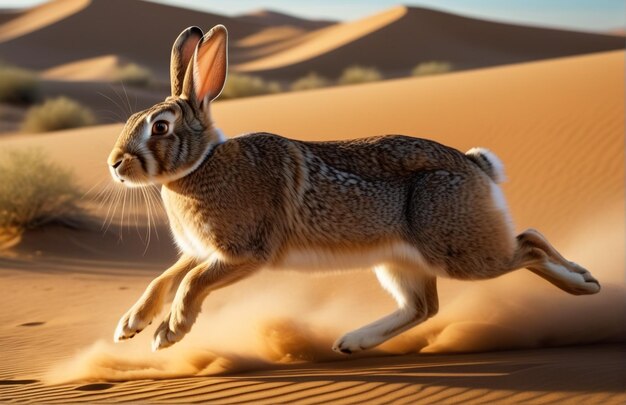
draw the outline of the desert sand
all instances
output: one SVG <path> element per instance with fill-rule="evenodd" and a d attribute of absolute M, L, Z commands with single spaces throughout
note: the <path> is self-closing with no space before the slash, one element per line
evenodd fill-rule
<path fill-rule="evenodd" d="M 114 81 L 116 72 L 124 63 L 115 55 L 106 55 L 89 59 L 72 62 L 44 70 L 39 75 L 44 79 L 75 81 Z"/>
<path fill-rule="evenodd" d="M 0 42 L 5 42 L 10 40 L 36 31 L 49 25 L 54 24 L 82 10 L 89 5 L 89 0 L 71 0 L 69 1 L 59 1 L 46 3 L 8 19 L 9 21 L 0 27 Z"/>
<path fill-rule="evenodd" d="M 235 70 L 280 80 L 291 79 L 301 77 L 312 71 L 333 78 L 338 77 L 345 68 L 351 65 L 374 66 L 388 76 L 406 76 L 418 63 L 436 60 L 449 62 L 458 70 L 506 64 L 624 48 L 623 37 L 505 24 L 471 18 L 433 10 L 412 7 L 398 6 L 363 19 L 334 25 L 311 32 L 302 37 L 296 37 L 288 46 L 276 47 L 268 55 L 234 65 Z"/>
<path fill-rule="evenodd" d="M 168 61 L 172 42 L 184 27 L 199 24 L 206 28 L 220 23 L 229 26 L 231 39 L 236 40 L 265 28 L 261 25 L 214 14 L 137 0 L 59 0 L 27 10 L 24 14 L 0 27 L 0 54 L 11 56 L 11 62 L 23 67 L 38 70 L 47 69 L 80 60 L 108 55 L 114 52 L 120 57 L 151 68 L 159 78 L 167 79 L 169 71 Z M 68 50 L 67 42 L 72 40 L 73 46 Z M 143 36 L 148 34 L 151 41 L 145 41 Z M 97 40 L 105 35 L 108 40 Z M 137 35 L 139 29 L 143 35 Z M 33 57 L 34 52 L 40 57 Z"/>
<path fill-rule="evenodd" d="M 12 13 L 0 12 L 0 54 L 4 61 L 37 72 L 42 84 L 42 100 L 64 94 L 92 109 L 99 123 L 124 122 L 129 109 L 142 109 L 165 97 L 168 91 L 170 46 L 173 40 L 183 28 L 194 24 L 207 29 L 216 24 L 226 24 L 230 40 L 229 57 L 231 70 L 277 81 L 287 89 L 292 82 L 313 72 L 335 81 L 347 67 L 354 65 L 374 66 L 387 78 L 408 76 L 417 64 L 434 60 L 448 62 L 457 71 L 625 48 L 623 35 L 584 33 L 498 23 L 432 10 L 402 6 L 394 7 L 355 21 L 337 22 L 309 20 L 269 10 L 263 10 L 233 17 L 169 6 L 142 0 L 54 0 L 42 5 Z M 143 88 L 121 87 L 118 71 L 129 63 L 139 64 L 152 72 L 153 84 Z M 0 133 L 17 131 L 26 109 L 0 105 Z"/>
<path fill-rule="evenodd" d="M 276 10 L 264 9 L 260 9 L 236 16 L 235 18 L 241 21 L 253 22 L 257 24 L 278 27 L 293 27 L 308 31 L 325 27 L 336 23 L 336 21 L 315 19 L 303 18 L 292 15 L 286 14 Z"/>
<path fill-rule="evenodd" d="M 84 63 L 94 67 L 93 61 L 110 55 L 148 67 L 159 80 L 166 81 L 168 77 L 168 60 L 172 41 L 185 26 L 198 25 L 206 29 L 216 24 L 224 24 L 229 28 L 231 66 L 234 70 L 286 82 L 290 82 L 313 71 L 334 79 L 348 66 L 357 64 L 376 67 L 388 77 L 406 76 L 420 62 L 436 60 L 450 62 L 456 70 L 476 68 L 624 48 L 623 36 L 587 33 L 504 24 L 420 8 L 398 6 L 359 20 L 340 23 L 307 20 L 270 11 L 262 11 L 237 17 L 231 17 L 137 0 L 57 0 L 27 10 L 0 26 L 0 53 L 18 66 L 41 71 Z M 82 77 L 81 71 L 74 69 L 76 81 Z M 68 40 L 72 41 L 72 48 L 66 46 Z M 150 41 L 142 40 L 149 34 Z M 109 79 L 105 73 L 100 79 Z M 107 40 L 95 40 L 104 36 Z"/>
<path fill-rule="evenodd" d="M 615 51 L 421 78 L 415 78 L 214 103 L 214 119 L 229 137 L 252 131 L 267 131 L 298 139 L 330 140 L 394 133 L 430 138 L 465 151 L 473 146 L 488 146 L 504 160 L 509 181 L 503 185 L 518 230 L 537 226 L 567 258 L 588 267 L 604 286 L 602 292 L 594 296 L 572 297 L 524 270 L 485 282 L 440 281 L 441 311 L 435 318 L 370 352 L 346 358 L 330 351 L 331 342 L 341 334 L 389 312 L 394 305 L 369 272 L 316 276 L 287 272 L 266 272 L 210 295 L 192 332 L 178 345 L 153 355 L 148 348 L 154 324 L 129 342 L 113 345 L 112 334 L 119 317 L 138 297 L 147 283 L 170 263 L 175 255 L 162 214 L 153 206 L 155 221 L 147 248 L 146 209 L 126 194 L 127 209 L 121 213 L 121 200 L 112 201 L 117 209 L 107 233 L 98 226 L 112 215 L 108 204 L 97 197 L 101 190 L 113 191 L 104 160 L 122 127 L 118 124 L 39 135 L 6 136 L 0 140 L 0 149 L 38 147 L 59 163 L 72 168 L 86 193 L 85 200 L 101 221 L 95 229 L 80 231 L 51 228 L 26 234 L 22 243 L 0 260 L 0 401 L 59 402 L 187 402 L 202 401 L 276 403 L 366 402 L 373 403 L 521 402 L 624 403 L 626 315 L 624 176 L 624 51 Z"/>

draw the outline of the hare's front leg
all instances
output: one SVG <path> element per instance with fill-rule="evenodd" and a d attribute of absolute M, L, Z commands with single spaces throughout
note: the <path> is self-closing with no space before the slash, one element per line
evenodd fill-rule
<path fill-rule="evenodd" d="M 153 319 L 161 310 L 165 302 L 171 297 L 185 275 L 197 264 L 197 259 L 182 255 L 176 263 L 151 282 L 137 302 L 123 315 L 118 324 L 114 334 L 114 341 L 117 342 L 131 338 L 136 334 L 140 332 L 151 323 Z"/>
<path fill-rule="evenodd" d="M 195 321 L 201 309 L 202 302 L 211 291 L 221 288 L 236 282 L 248 276 L 260 267 L 256 264 L 247 262 L 239 263 L 228 263 L 219 259 L 215 259 L 200 265 L 189 271 L 180 284 L 172 303 L 170 312 L 164 319 L 155 332 L 152 344 L 153 351 L 168 347 L 179 341 L 188 333 Z"/>
<path fill-rule="evenodd" d="M 333 346 L 333 350 L 347 354 L 372 348 L 413 327 L 437 313 L 438 309 L 438 299 L 436 285 L 436 278 L 421 273 L 419 268 L 409 268 L 405 265 L 378 266 L 375 271 L 382 286 L 391 293 L 398 303 L 399 309 L 392 313 L 374 322 L 347 334 L 337 340 Z"/>

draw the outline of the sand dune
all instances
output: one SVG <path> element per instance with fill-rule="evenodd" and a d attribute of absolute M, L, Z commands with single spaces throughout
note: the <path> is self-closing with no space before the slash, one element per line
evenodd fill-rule
<path fill-rule="evenodd" d="M 65 0 L 63 1 L 56 1 L 48 2 L 22 13 L 17 17 L 0 26 L 0 43 L 9 41 L 13 39 L 36 31 L 45 28 L 58 22 L 86 8 L 89 4 L 91 0 Z"/>
<path fill-rule="evenodd" d="M 235 66 L 236 71 L 256 71 L 285 66 L 311 59 L 336 49 L 361 38 L 394 22 L 406 14 L 407 9 L 403 7 L 396 7 L 382 13 L 348 24 L 338 24 L 312 33 L 306 37 L 298 40 L 295 45 L 280 53 L 265 59 L 255 60 L 251 62 Z"/>
<path fill-rule="evenodd" d="M 19 9 L 16 10 L 12 9 L 0 9 L 0 24 L 3 24 L 23 14 L 24 11 Z"/>
<path fill-rule="evenodd" d="M 302 32 L 295 32 L 291 29 L 278 27 L 256 33 L 237 42 L 231 60 L 234 70 L 243 72 L 261 70 L 273 65 L 277 57 L 283 66 L 309 59 L 341 47 L 389 24 L 404 15 L 406 8 L 398 7 L 350 24 L 348 29 L 344 24 L 336 24 L 310 33 Z M 289 75 L 278 79 L 290 78 Z"/>
<path fill-rule="evenodd" d="M 231 59 L 233 69 L 288 82 L 312 71 L 335 79 L 348 66 L 357 64 L 377 67 L 390 77 L 408 75 L 413 67 L 423 61 L 440 60 L 452 63 L 457 70 L 513 63 L 624 48 L 623 37 L 519 26 L 485 21 L 432 10 L 399 6 L 358 21 L 331 25 L 272 12 L 263 12 L 234 18 L 137 0 L 57 0 L 29 10 L 0 26 L 0 53 L 12 63 L 36 70 L 61 69 L 64 77 L 78 79 L 84 75 L 77 67 L 89 67 L 98 70 L 108 70 L 110 55 L 149 67 L 160 80 L 167 80 L 170 44 L 184 26 L 198 25 L 205 29 L 219 23 L 227 26 L 232 40 Z M 69 37 L 73 47 L 66 46 Z"/>
<path fill-rule="evenodd" d="M 0 315 L 0 357 L 0 401 L 16 400 L 44 402 L 164 401 L 185 402 L 205 400 L 272 403 L 359 402 L 534 402 L 623 403 L 626 397 L 623 390 L 625 281 L 624 144 L 624 52 L 618 51 L 436 76 L 215 103 L 213 116 L 228 135 L 251 131 L 268 131 L 299 139 L 342 139 L 388 133 L 399 133 L 430 138 L 464 150 L 477 145 L 490 147 L 504 160 L 510 180 L 503 186 L 518 229 L 534 226 L 542 230 L 567 257 L 588 267 L 603 283 L 602 293 L 587 297 L 569 296 L 524 270 L 492 281 L 474 283 L 441 280 L 441 313 L 428 322 L 361 358 L 339 360 L 328 348 L 337 335 L 387 312 L 394 306 L 369 273 L 317 277 L 288 273 L 265 273 L 210 295 L 192 332 L 181 343 L 156 355 L 149 353 L 149 342 L 154 325 L 127 344 L 114 346 L 108 342 L 117 319 L 158 271 L 153 260 L 137 261 L 129 250 L 114 250 L 115 261 L 102 263 L 97 253 L 82 252 L 78 259 L 63 254 L 41 235 L 32 235 L 24 246 L 40 250 L 39 255 L 1 260 L 0 305 L 5 309 Z M 17 136 L 0 139 L 0 149 L 38 145 L 63 164 L 73 168 L 85 188 L 109 177 L 103 161 L 121 128 L 120 124 L 40 136 Z M 542 348 L 537 350 L 456 355 L 448 353 L 500 350 L 512 348 Z M 544 349 L 548 346 L 573 345 L 597 342 L 620 342 L 619 346 L 609 345 Z M 123 235 L 135 247 L 131 229 Z M 410 353 L 401 357 L 389 357 L 390 353 Z M 41 379 L 62 383 L 52 387 Z"/>
<path fill-rule="evenodd" d="M 240 48 L 248 48 L 271 45 L 277 42 L 281 42 L 301 36 L 307 31 L 299 28 L 287 26 L 283 26 L 281 27 L 270 27 L 242 39 L 234 45 Z"/>
<path fill-rule="evenodd" d="M 335 24 L 335 21 L 323 20 L 317 20 L 301 18 L 274 10 L 262 9 L 260 10 L 254 11 L 239 15 L 235 17 L 238 20 L 246 22 L 251 22 L 262 25 L 278 27 L 288 26 L 306 30 L 313 30 L 326 27 Z"/>
<path fill-rule="evenodd" d="M 345 67 L 356 64 L 376 67 L 390 75 L 407 75 L 419 62 L 434 60 L 451 62 L 457 69 L 473 68 L 624 48 L 623 39 L 615 36 L 574 32 L 497 23 L 421 8 L 397 7 L 365 19 L 333 26 L 310 33 L 305 40 L 295 46 L 256 60 L 235 66 L 236 70 L 249 72 L 277 79 L 302 77 L 311 70 L 330 77 L 337 77 Z"/>
<path fill-rule="evenodd" d="M 45 79 L 75 81 L 113 81 L 118 70 L 124 63 L 117 55 L 107 55 L 89 59 L 72 62 L 58 66 L 53 67 L 42 72 L 41 77 Z"/>
<path fill-rule="evenodd" d="M 269 27 L 235 42 L 229 47 L 232 51 L 229 56 L 230 62 L 232 66 L 251 61 L 294 47 L 306 40 L 308 31 L 303 29 L 290 26 L 281 26 L 277 27 Z"/>
<path fill-rule="evenodd" d="M 224 16 L 149 2 L 136 0 L 91 0 L 84 8 L 85 0 L 57 0 L 45 6 L 50 8 L 42 10 L 36 8 L 21 16 L 19 21 L 12 21 L 0 28 L 0 33 L 4 33 L 4 41 L 0 40 L 0 53 L 10 59 L 12 63 L 32 69 L 45 69 L 72 62 L 113 54 L 149 67 L 162 79 L 167 79 L 170 50 L 173 41 L 184 28 L 193 25 L 201 25 L 204 30 L 218 23 L 226 24 L 230 29 L 230 36 L 235 40 L 256 32 L 264 27 L 253 23 L 240 21 Z M 38 16 L 43 13 L 48 20 L 43 24 Z M 71 13 L 61 13 L 71 8 Z M 67 47 L 69 41 L 73 44 Z M 78 2 L 82 8 L 77 7 Z"/>

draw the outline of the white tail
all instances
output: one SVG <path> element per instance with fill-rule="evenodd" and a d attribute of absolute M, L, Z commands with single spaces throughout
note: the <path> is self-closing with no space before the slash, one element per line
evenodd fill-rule
<path fill-rule="evenodd" d="M 504 171 L 504 166 L 501 160 L 492 152 L 486 148 L 476 147 L 466 152 L 466 155 L 484 171 L 494 182 L 499 183 L 504 182 L 506 178 Z"/>

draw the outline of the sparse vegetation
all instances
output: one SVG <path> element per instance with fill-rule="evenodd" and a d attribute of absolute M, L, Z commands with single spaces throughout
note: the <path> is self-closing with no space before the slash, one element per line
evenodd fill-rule
<path fill-rule="evenodd" d="M 342 85 L 363 83 L 370 82 L 378 81 L 383 79 L 382 74 L 375 67 L 352 66 L 345 69 L 342 74 L 338 80 L 338 83 Z"/>
<path fill-rule="evenodd" d="M 295 81 L 291 85 L 291 91 L 297 91 L 314 89 L 326 87 L 330 85 L 330 80 L 313 72 Z"/>
<path fill-rule="evenodd" d="M 259 77 L 235 73 L 229 73 L 225 86 L 220 96 L 220 99 L 229 99 L 278 93 L 282 91 L 280 84 L 276 82 L 269 82 Z"/>
<path fill-rule="evenodd" d="M 453 70 L 453 66 L 451 63 L 442 61 L 429 61 L 427 62 L 423 62 L 417 65 L 412 71 L 412 76 L 421 76 L 438 74 L 445 73 L 449 72 Z"/>
<path fill-rule="evenodd" d="M 35 74 L 27 70 L 11 66 L 0 64 L 0 102 L 4 102 L 14 104 L 29 104 L 37 101 L 40 97 L 40 84 Z"/>
<path fill-rule="evenodd" d="M 42 151 L 37 149 L 3 151 L 0 157 L 0 227 L 0 236 L 10 234 L 18 236 L 26 230 L 34 229 L 50 224 L 54 224 L 71 227 L 81 227 L 87 224 L 87 214 L 80 204 L 81 193 L 71 172 L 48 159 Z"/>
<path fill-rule="evenodd" d="M 58 97 L 58 98 L 47 100 L 43 104 L 31 107 L 27 112 L 22 127 L 23 132 L 45 132 L 86 126 L 95 124 L 96 120 L 94 115 L 91 110 L 66 97 Z"/>
<path fill-rule="evenodd" d="M 133 63 L 131 63 L 117 69 L 114 79 L 116 81 L 121 81 L 125 85 L 137 87 L 147 87 L 155 82 L 153 74 L 149 69 Z"/>

